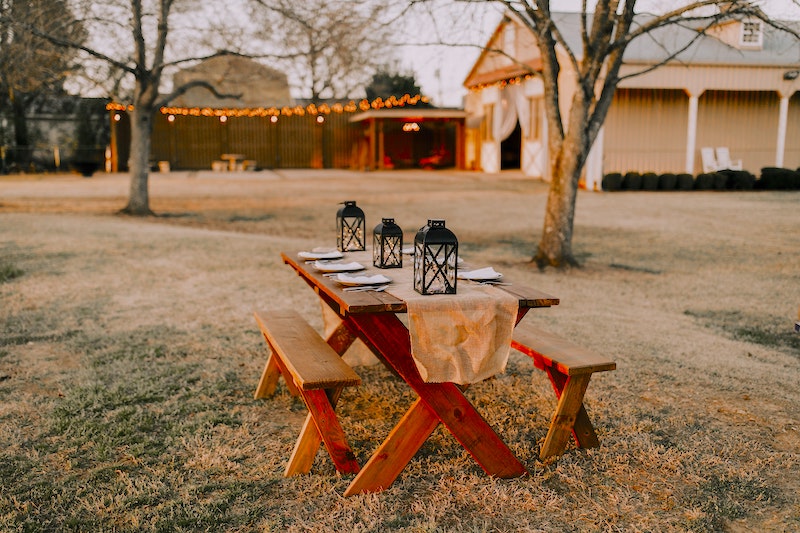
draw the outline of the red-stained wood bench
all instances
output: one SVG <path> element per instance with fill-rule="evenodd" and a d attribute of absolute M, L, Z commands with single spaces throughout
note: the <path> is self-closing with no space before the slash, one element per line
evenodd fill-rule
<path fill-rule="evenodd" d="M 544 460 L 564 452 L 571 433 L 578 447 L 586 448 L 599 446 L 599 441 L 583 404 L 583 400 L 590 378 L 594 372 L 616 370 L 616 363 L 602 355 L 582 347 L 545 330 L 524 322 L 517 325 L 513 334 L 512 347 L 531 357 L 536 368 L 542 370 L 548 375 L 558 399 L 558 404 L 545 439 L 540 451 L 540 459 Z"/>
<path fill-rule="evenodd" d="M 275 392 L 278 379 L 282 375 L 290 392 L 302 398 L 309 412 L 284 473 L 286 477 L 310 472 L 316 453 L 323 442 L 337 470 L 342 473 L 358 473 L 360 468 L 350 447 L 334 410 L 343 388 L 361 384 L 360 378 L 299 314 L 291 309 L 253 313 L 271 352 L 254 396 L 258 399 L 272 396 Z M 310 430 L 310 424 L 315 427 L 317 431 Z"/>

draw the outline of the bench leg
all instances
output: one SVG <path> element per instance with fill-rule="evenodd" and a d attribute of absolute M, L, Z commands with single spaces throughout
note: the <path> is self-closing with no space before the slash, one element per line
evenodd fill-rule
<path fill-rule="evenodd" d="M 345 497 L 357 494 L 371 492 L 378 492 L 390 486 L 439 424 L 439 419 L 435 412 L 418 398 L 393 430 L 372 456 L 344 493 Z"/>
<path fill-rule="evenodd" d="M 342 429 L 335 414 L 334 409 L 338 401 L 342 388 L 332 390 L 326 394 L 310 394 L 317 399 L 310 404 L 306 396 L 310 393 L 317 393 L 323 391 L 309 391 L 302 393 L 309 412 L 296 442 L 295 447 L 285 469 L 284 476 L 288 477 L 295 475 L 309 473 L 320 446 L 324 441 L 337 470 L 343 473 L 358 473 L 359 467 L 354 456 L 347 443 Z M 333 423 L 318 423 L 316 417 L 320 416 L 320 421 L 326 417 L 321 416 L 321 412 L 329 412 L 328 420 L 333 416 Z M 325 435 L 330 437 L 326 441 L 323 440 L 323 432 L 319 426 L 327 427 Z M 321 402 L 322 408 L 312 411 L 310 406 Z"/>
<path fill-rule="evenodd" d="M 540 459 L 544 460 L 549 457 L 561 454 L 565 449 L 571 432 L 576 439 L 578 447 L 593 447 L 598 445 L 597 438 L 582 402 L 592 374 L 565 376 L 554 371 L 548 371 L 559 399 L 556 411 L 551 422 L 545 441 L 540 452 Z M 577 423 L 580 416 L 581 422 Z"/>
<path fill-rule="evenodd" d="M 576 443 L 579 448 L 588 448 L 599 447 L 599 441 L 584 405 L 582 402 L 580 408 L 577 414 L 572 433 Z M 557 398 L 560 399 L 568 377 L 552 369 L 552 371 L 547 372 L 556 393 Z M 587 377 L 587 384 L 589 380 Z"/>
<path fill-rule="evenodd" d="M 308 408 L 317 430 L 337 470 L 342 473 L 357 473 L 360 469 L 354 454 L 348 444 L 343 430 L 334 411 L 333 405 L 337 402 L 332 402 L 325 390 L 319 390 L 301 391 L 302 396 Z M 342 387 L 332 390 L 331 395 L 334 400 L 338 400 Z"/>
<path fill-rule="evenodd" d="M 276 360 L 278 359 L 273 352 L 270 355 L 254 395 L 254 399 L 260 399 L 270 397 L 275 393 L 278 380 L 281 374 Z"/>
<path fill-rule="evenodd" d="M 284 477 L 309 473 L 312 467 L 314 459 L 321 444 L 322 440 L 314 422 L 311 414 L 309 413 L 306 418 L 299 435 L 292 453 L 284 471 Z"/>

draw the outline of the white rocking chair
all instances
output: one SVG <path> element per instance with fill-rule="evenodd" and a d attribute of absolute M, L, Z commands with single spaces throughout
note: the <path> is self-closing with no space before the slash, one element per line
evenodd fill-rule
<path fill-rule="evenodd" d="M 718 168 L 718 170 L 728 169 L 729 170 L 742 170 L 742 163 L 741 159 L 732 161 L 728 147 L 716 147 L 716 157 Z"/>
<path fill-rule="evenodd" d="M 711 147 L 702 147 L 701 150 L 702 165 L 703 169 L 703 173 L 711 173 L 716 171 L 720 169 L 717 163 L 714 153 L 714 149 Z"/>

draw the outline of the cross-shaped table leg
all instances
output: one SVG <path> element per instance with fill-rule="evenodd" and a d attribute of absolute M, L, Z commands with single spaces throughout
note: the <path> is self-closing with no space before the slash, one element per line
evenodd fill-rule
<path fill-rule="evenodd" d="M 382 360 L 416 391 L 419 397 L 354 480 L 344 495 L 383 490 L 389 487 L 440 422 L 444 425 L 487 473 L 500 478 L 517 477 L 528 473 L 526 469 L 464 396 L 460 389 L 453 383 L 424 383 L 410 355 L 410 340 L 408 331 L 394 314 L 377 314 L 349 315 L 344 319 L 348 329 L 358 332 L 359 337 L 373 350 L 381 354 Z"/>

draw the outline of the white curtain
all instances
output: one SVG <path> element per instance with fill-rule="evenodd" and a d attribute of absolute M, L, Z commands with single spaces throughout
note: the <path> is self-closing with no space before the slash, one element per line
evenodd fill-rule
<path fill-rule="evenodd" d="M 495 108 L 493 130 L 493 136 L 495 140 L 502 141 L 508 138 L 514 130 L 518 121 L 524 138 L 527 138 L 530 126 L 530 102 L 525 95 L 521 84 L 514 84 L 508 85 L 500 91 L 500 100 L 495 104 Z"/>
<path fill-rule="evenodd" d="M 495 105 L 493 131 L 493 138 L 500 143 L 511 135 L 517 123 L 516 100 L 507 89 L 500 91 L 500 99 Z"/>

